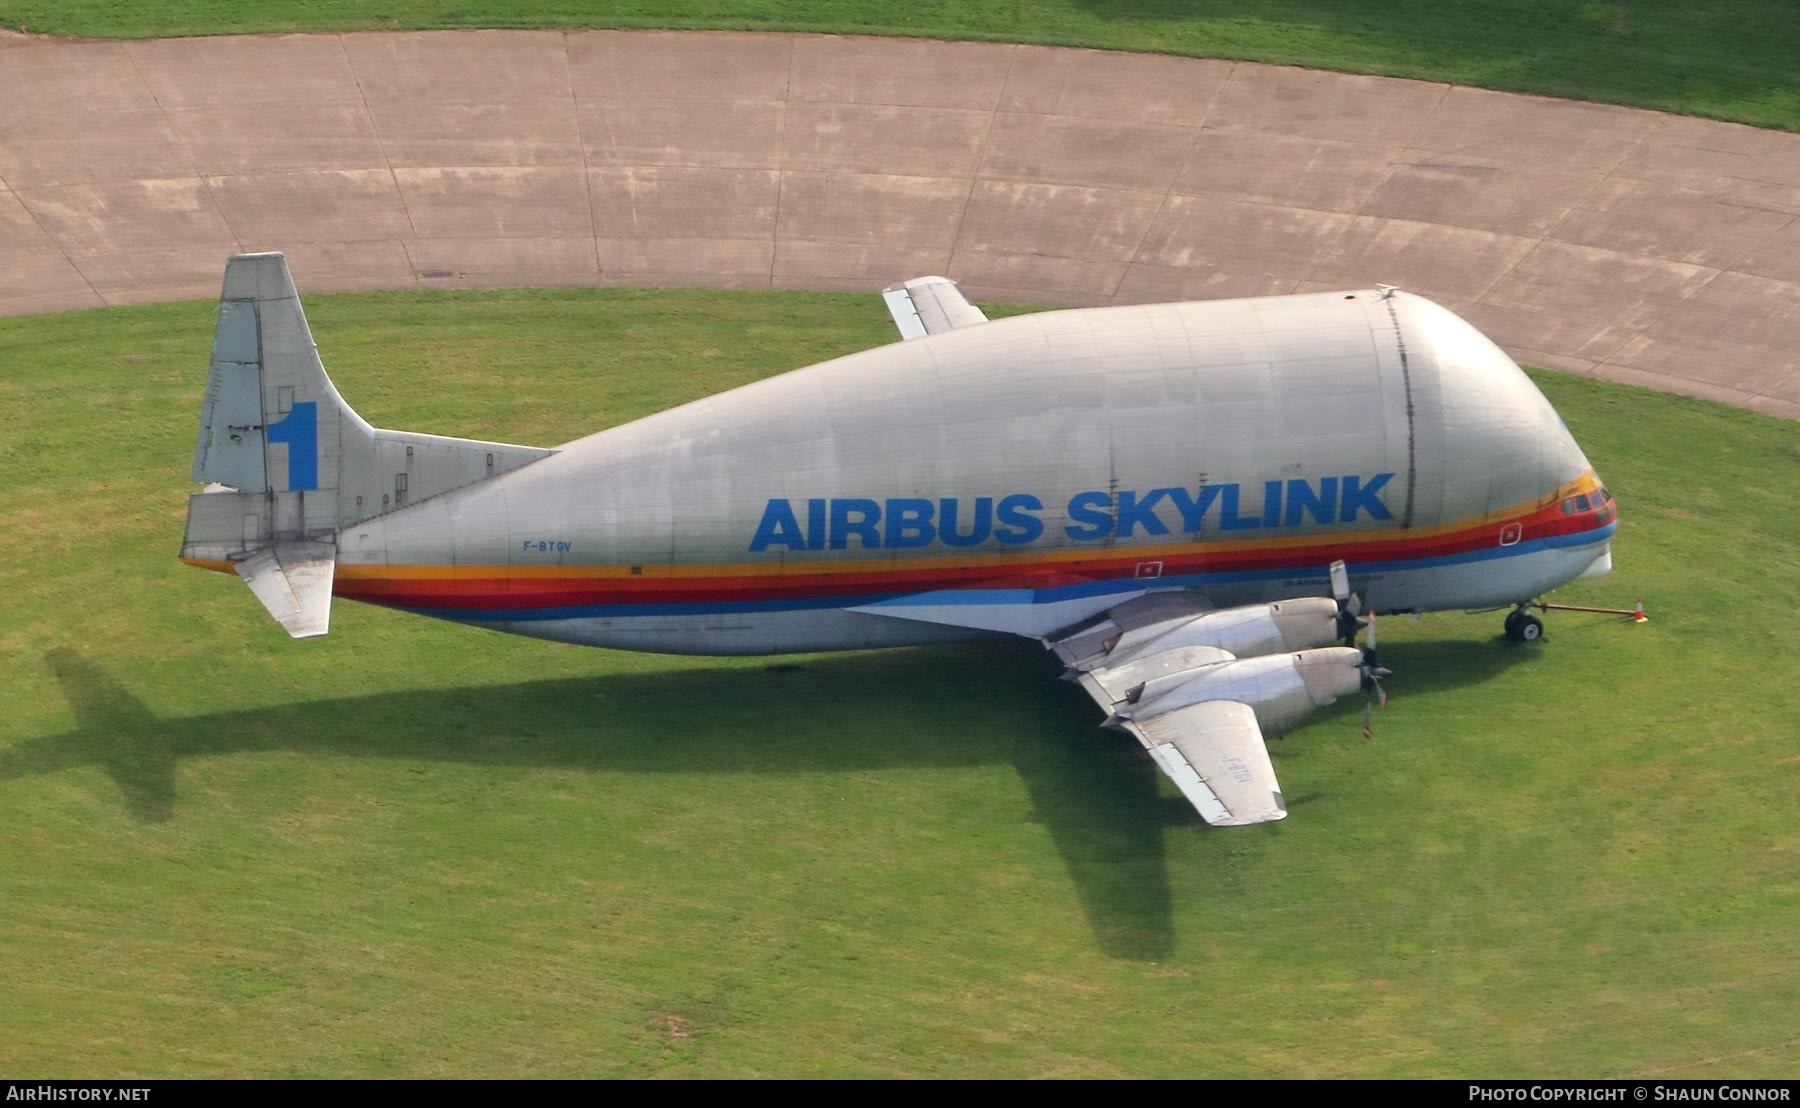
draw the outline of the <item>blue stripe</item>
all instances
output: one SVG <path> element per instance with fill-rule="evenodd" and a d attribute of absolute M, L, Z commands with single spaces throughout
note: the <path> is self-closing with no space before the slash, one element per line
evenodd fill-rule
<path fill-rule="evenodd" d="M 1040 589 L 955 589 L 929 592 L 876 593 L 825 597 L 649 604 L 605 604 L 507 610 L 390 606 L 424 615 L 465 622 L 539 622 L 591 618 L 730 614 L 839 609 L 879 604 L 917 603 L 939 605 L 1036 604 L 1139 591 L 1145 582 L 1131 577 Z M 1427 558 L 1354 564 L 1356 573 L 1391 573 L 1500 560 L 1553 549 L 1564 549 L 1592 545 L 1612 538 L 1617 523 L 1608 523 L 1600 528 L 1514 544 Z M 1318 567 L 1310 564 L 1255 570 L 1170 576 L 1153 579 L 1156 586 L 1199 587 L 1293 578 L 1308 575 Z"/>

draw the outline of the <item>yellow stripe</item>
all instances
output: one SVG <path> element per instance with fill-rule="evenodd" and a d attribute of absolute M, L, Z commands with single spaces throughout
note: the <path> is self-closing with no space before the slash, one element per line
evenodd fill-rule
<path fill-rule="evenodd" d="M 202 559 L 182 557 L 181 561 L 188 565 L 220 572 L 235 574 L 235 569 L 232 563 L 224 560 Z"/>

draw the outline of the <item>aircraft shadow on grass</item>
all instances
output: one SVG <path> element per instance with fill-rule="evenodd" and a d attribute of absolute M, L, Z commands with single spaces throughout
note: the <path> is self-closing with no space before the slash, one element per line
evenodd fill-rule
<path fill-rule="evenodd" d="M 1164 844 L 1165 827 L 1221 834 L 1256 834 L 1256 829 L 1210 831 L 1182 798 L 1160 795 L 1157 771 L 1133 739 L 1098 729 L 1097 710 L 1076 686 L 1055 681 L 1055 661 L 1023 641 L 772 661 L 764 666 L 573 678 L 340 698 L 181 718 L 160 718 L 76 651 L 57 650 L 46 657 L 78 719 L 75 732 L 26 740 L 0 750 L 0 782 L 96 764 L 107 772 L 140 822 L 167 822 L 175 811 L 177 765 L 182 758 L 280 750 L 502 766 L 552 767 L 606 772 L 771 774 L 1013 763 L 1065 864 L 1101 949 L 1122 959 L 1161 960 L 1174 952 L 1172 907 Z M 1400 696 L 1481 682 L 1523 655 L 1488 644 L 1415 642 L 1384 649 L 1384 662 L 1408 677 L 1393 689 Z M 1306 741 L 1355 738 L 1355 723 L 1342 703 Z M 1294 798 L 1298 806 L 1321 798 L 1316 793 Z"/>

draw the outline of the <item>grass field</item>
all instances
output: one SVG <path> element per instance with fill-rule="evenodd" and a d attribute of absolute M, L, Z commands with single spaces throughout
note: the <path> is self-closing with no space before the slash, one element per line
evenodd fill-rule
<path fill-rule="evenodd" d="M 1792 78 L 1800 54 L 1800 6 L 1784 0 L 1695 0 L 1691 3 L 1545 0 L 1124 0 L 994 0 L 984 3 L 925 0 L 904 4 L 851 0 L 471 0 L 310 0 L 306 4 L 252 5 L 223 0 L 158 0 L 130 5 L 111 0 L 0 0 L 0 25 L 56 34 L 129 38 L 276 31 L 472 27 L 641 27 L 791 30 L 1033 42 L 1242 59 L 1419 78 L 1641 106 L 1800 130 L 1800 87 Z"/>
<path fill-rule="evenodd" d="M 1560 374 L 1540 378 L 1623 507 L 1613 577 L 1564 589 L 1561 600 L 1650 604 L 1649 625 L 1557 613 L 1541 645 L 1501 643 L 1498 614 L 1384 623 L 1393 702 L 1365 744 L 1350 704 L 1273 747 L 1294 814 L 1284 825 L 1209 830 L 1033 645 L 1020 644 L 779 660 L 673 659 L 561 647 L 344 604 L 326 640 L 289 641 L 236 581 L 175 562 L 213 308 L 192 303 L 0 320 L 0 590 L 0 978 L 6 997 L 0 1073 L 73 1076 L 1386 1075 L 1792 1076 L 1800 1059 L 1795 921 L 1800 918 L 1800 689 L 1794 679 L 1800 560 L 1800 425 Z M 343 392 L 377 425 L 548 443 L 890 336 L 877 297 L 611 290 L 309 298 L 315 333 Z"/>

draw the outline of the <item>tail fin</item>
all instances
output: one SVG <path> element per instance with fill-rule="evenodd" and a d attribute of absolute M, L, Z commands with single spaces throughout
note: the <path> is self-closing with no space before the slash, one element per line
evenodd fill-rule
<path fill-rule="evenodd" d="M 282 253 L 235 255 L 227 261 L 192 475 L 208 489 L 191 497 L 182 557 L 189 562 L 237 571 L 295 637 L 325 633 L 338 530 L 513 469 L 553 453 L 548 449 L 375 429 L 346 404 L 324 371 Z"/>

